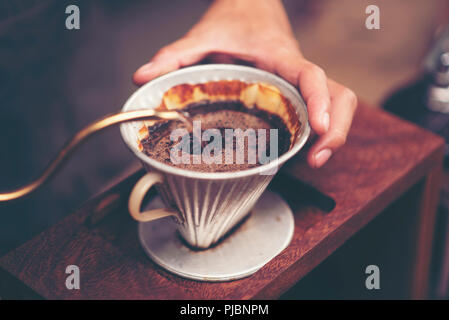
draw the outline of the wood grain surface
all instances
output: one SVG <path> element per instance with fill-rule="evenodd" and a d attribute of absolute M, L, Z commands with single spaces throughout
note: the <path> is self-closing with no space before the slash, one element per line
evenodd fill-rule
<path fill-rule="evenodd" d="M 127 211 L 126 203 L 131 188 L 143 172 L 139 171 L 86 203 L 77 211 L 51 228 L 0 259 L 0 296 L 6 298 L 19 290 L 19 286 L 28 286 L 31 293 L 47 299 L 266 299 L 278 297 L 326 258 L 398 197 L 441 165 L 443 153 L 443 140 L 433 134 L 377 109 L 360 105 L 356 114 L 353 126 L 345 146 L 320 170 L 311 170 L 302 159 L 304 152 L 287 164 L 272 186 L 287 200 L 295 215 L 295 232 L 291 243 L 284 251 L 255 274 L 242 280 L 220 283 L 209 283 L 186 280 L 171 274 L 155 265 L 143 252 L 137 238 L 137 225 L 130 217 Z M 71 264 L 79 266 L 81 273 L 81 290 L 68 290 L 65 286 L 65 268 Z M 297 178 L 298 188 L 294 187 L 291 177 Z"/>

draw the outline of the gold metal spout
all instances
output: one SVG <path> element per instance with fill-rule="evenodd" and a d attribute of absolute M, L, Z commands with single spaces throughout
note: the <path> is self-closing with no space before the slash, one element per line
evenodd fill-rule
<path fill-rule="evenodd" d="M 17 199 L 29 194 L 39 188 L 51 178 L 67 159 L 74 150 L 91 135 L 111 126 L 125 122 L 143 120 L 174 120 L 183 118 L 177 111 L 157 111 L 153 109 L 144 109 L 142 110 L 138 110 L 118 113 L 107 116 L 87 126 L 77 133 L 62 149 L 41 175 L 35 180 L 24 186 L 14 190 L 5 192 L 0 192 L 0 202 L 3 202 Z"/>

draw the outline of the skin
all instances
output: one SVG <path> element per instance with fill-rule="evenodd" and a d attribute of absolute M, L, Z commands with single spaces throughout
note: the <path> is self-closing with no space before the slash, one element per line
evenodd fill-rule
<path fill-rule="evenodd" d="M 203 61 L 223 63 L 246 63 L 279 75 L 299 89 L 307 105 L 311 127 L 318 136 L 308 152 L 307 161 L 312 168 L 322 167 L 332 155 L 345 143 L 357 104 L 356 95 L 349 89 L 329 78 L 321 68 L 304 58 L 297 41 L 294 36 L 286 13 L 280 0 L 216 0 L 200 20 L 185 36 L 161 49 L 149 62 L 138 69 L 133 76 L 134 84 L 141 85 L 163 74 Z"/>

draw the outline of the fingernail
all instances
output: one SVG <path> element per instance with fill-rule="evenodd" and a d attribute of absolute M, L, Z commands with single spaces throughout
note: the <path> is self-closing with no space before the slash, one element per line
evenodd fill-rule
<path fill-rule="evenodd" d="M 318 169 L 319 168 L 324 165 L 325 162 L 331 157 L 332 153 L 332 151 L 328 148 L 327 148 L 318 152 L 315 156 L 315 165 Z"/>
<path fill-rule="evenodd" d="M 152 70 L 152 68 L 153 62 L 150 62 L 140 67 L 137 71 L 139 73 L 143 75 L 150 73 Z"/>
<path fill-rule="evenodd" d="M 327 132 L 329 128 L 330 120 L 330 116 L 328 112 L 325 112 L 322 116 L 322 120 L 321 118 L 322 124 L 323 126 L 325 131 Z"/>

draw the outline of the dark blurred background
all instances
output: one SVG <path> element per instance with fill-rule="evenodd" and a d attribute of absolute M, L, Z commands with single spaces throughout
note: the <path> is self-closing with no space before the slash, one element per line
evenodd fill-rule
<path fill-rule="evenodd" d="M 41 172 L 49 161 L 70 137 L 85 125 L 106 114 L 119 110 L 126 100 L 136 88 L 131 81 L 132 74 L 139 66 L 148 61 L 158 49 L 183 35 L 198 20 L 209 4 L 207 0 L 156 0 L 122 1 L 113 0 L 55 1 L 0 1 L 0 190 L 10 189 L 26 182 Z M 364 100 L 378 107 L 388 95 L 422 73 L 422 61 L 431 46 L 437 29 L 449 20 L 448 0 L 402 0 L 380 1 L 350 0 L 285 0 L 284 3 L 305 56 L 325 69 L 329 76 L 351 88 Z M 82 147 L 49 185 L 26 199 L 12 204 L 0 204 L 0 256 L 11 250 L 72 212 L 86 200 L 137 163 L 120 139 L 119 131 L 115 128 L 101 134 Z M 365 8 L 370 4 L 377 4 L 381 11 L 381 30 L 371 31 L 365 28 Z M 70 4 L 78 5 L 81 12 L 81 30 L 67 30 L 65 26 L 65 7 Z"/>

